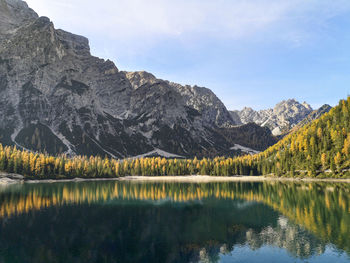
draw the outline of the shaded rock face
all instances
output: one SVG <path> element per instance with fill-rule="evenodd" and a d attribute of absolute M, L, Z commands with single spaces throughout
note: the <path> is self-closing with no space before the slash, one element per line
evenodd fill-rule
<path fill-rule="evenodd" d="M 263 127 L 268 127 L 272 131 L 273 135 L 280 135 L 288 131 L 295 126 L 309 115 L 313 110 L 309 104 L 305 103 L 300 103 L 293 99 L 288 99 L 290 100 L 283 101 L 279 103 L 272 109 L 256 111 L 251 108 L 247 107 L 240 111 L 231 111 L 230 113 L 233 118 L 239 117 L 239 121 L 243 124 L 246 124 L 252 122 L 257 124 Z"/>
<path fill-rule="evenodd" d="M 120 72 L 113 62 L 95 57 L 90 54 L 88 39 L 62 30 L 55 29 L 53 24 L 47 17 L 40 17 L 21 0 L 0 0 L 0 142 L 6 145 L 16 145 L 23 148 L 36 151 L 43 151 L 53 154 L 66 153 L 71 154 L 108 156 L 122 158 L 137 155 L 151 151 L 155 148 L 184 156 L 212 156 L 227 151 L 232 145 L 232 139 L 222 136 L 220 129 L 227 129 L 236 124 L 222 102 L 207 88 L 185 86 L 158 79 L 148 72 Z"/>

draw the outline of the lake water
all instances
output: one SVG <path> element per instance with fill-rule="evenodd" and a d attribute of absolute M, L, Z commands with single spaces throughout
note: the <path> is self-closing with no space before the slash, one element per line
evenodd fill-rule
<path fill-rule="evenodd" d="M 252 183 L 242 182 L 220 183 L 173 183 L 97 181 L 45 184 L 20 184 L 0 187 L 0 262 L 66 262 L 251 262 L 350 262 L 350 184 L 332 183 L 264 182 Z"/>

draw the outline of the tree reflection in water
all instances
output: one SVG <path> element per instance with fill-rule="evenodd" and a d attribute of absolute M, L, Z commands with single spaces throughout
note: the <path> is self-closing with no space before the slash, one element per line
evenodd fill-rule
<path fill-rule="evenodd" d="M 0 255 L 0 262 L 21 262 L 25 259 L 34 259 L 28 262 L 176 262 L 220 261 L 220 255 L 235 253 L 236 246 L 247 246 L 253 251 L 265 246 L 282 248 L 295 258 L 306 259 L 323 254 L 329 245 L 335 246 L 341 252 L 350 253 L 350 224 L 349 185 L 336 183 L 297 183 L 293 182 L 233 183 L 206 183 L 202 184 L 176 183 L 109 182 L 93 182 L 13 185 L 0 189 L 0 216 L 1 220 Z"/>

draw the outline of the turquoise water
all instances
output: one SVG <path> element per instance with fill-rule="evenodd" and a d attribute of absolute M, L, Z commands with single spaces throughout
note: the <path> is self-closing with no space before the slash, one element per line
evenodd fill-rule
<path fill-rule="evenodd" d="M 251 262 L 350 262 L 350 185 L 333 183 L 278 183 L 274 182 L 248 183 L 205 183 L 201 184 L 181 183 L 164 183 L 103 181 L 101 182 L 82 182 L 43 184 L 19 184 L 0 188 L 0 262 Z"/>

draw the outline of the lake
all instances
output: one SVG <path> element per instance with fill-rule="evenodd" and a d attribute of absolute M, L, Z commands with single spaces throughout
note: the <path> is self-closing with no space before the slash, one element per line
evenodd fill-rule
<path fill-rule="evenodd" d="M 278 181 L 264 182 L 179 183 L 169 182 L 110 181 L 92 181 L 85 182 L 17 184 L 0 187 L 0 262 L 66 262 L 248 262 L 350 262 L 350 184 L 342 183 L 324 183 L 282 182 Z"/>

